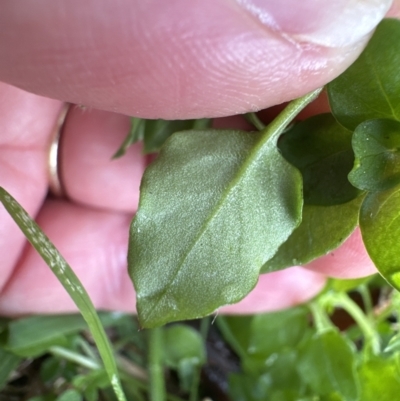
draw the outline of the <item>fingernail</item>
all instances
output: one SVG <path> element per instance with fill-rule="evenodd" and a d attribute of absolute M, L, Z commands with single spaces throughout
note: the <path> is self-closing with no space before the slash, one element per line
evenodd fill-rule
<path fill-rule="evenodd" d="M 271 29 L 297 42 L 309 42 L 328 47 L 342 47 L 355 44 L 371 32 L 384 17 L 392 4 L 392 0 L 274 0 L 235 0 L 244 8 Z"/>

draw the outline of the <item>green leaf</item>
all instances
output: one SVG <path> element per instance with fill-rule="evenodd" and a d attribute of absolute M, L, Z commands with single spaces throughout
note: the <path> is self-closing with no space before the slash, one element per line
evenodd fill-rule
<path fill-rule="evenodd" d="M 264 131 L 258 134 L 235 131 L 196 131 L 175 134 L 167 141 L 155 162 L 147 168 L 142 180 L 139 208 L 131 227 L 128 261 L 130 274 L 134 282 L 137 294 L 137 307 L 139 319 L 144 327 L 155 327 L 171 321 L 201 317 L 211 313 L 220 306 L 237 302 L 250 292 L 256 283 L 261 266 L 271 257 L 299 223 L 301 216 L 301 176 L 281 155 L 276 146 L 276 140 L 293 117 L 315 97 L 319 91 L 292 102 L 278 118 Z"/>
<path fill-rule="evenodd" d="M 181 386 L 184 391 L 189 391 L 196 382 L 197 376 L 199 370 L 206 360 L 206 353 L 203 341 L 200 333 L 188 326 L 180 325 L 174 325 L 163 330 L 163 348 L 165 365 L 177 371 L 180 381 Z"/>
<path fill-rule="evenodd" d="M 314 116 L 297 124 L 279 138 L 278 146 L 286 160 L 299 169 L 302 174 L 303 180 L 304 204 L 309 205 L 328 206 L 342 204 L 350 201 L 357 197 L 360 192 L 350 184 L 347 177 L 353 166 L 354 158 L 352 147 L 352 133 L 338 124 L 331 114 L 327 113 Z"/>
<path fill-rule="evenodd" d="M 139 118 L 131 117 L 131 127 L 130 131 L 124 140 L 120 147 L 112 157 L 114 159 L 122 157 L 126 152 L 131 145 L 135 143 L 144 139 L 145 120 Z"/>
<path fill-rule="evenodd" d="M 231 374 L 229 377 L 229 395 L 233 401 L 263 401 L 267 400 L 270 393 L 270 379 L 267 375 L 255 376 L 239 374 Z"/>
<path fill-rule="evenodd" d="M 164 358 L 166 365 L 174 369 L 178 368 L 181 361 L 186 359 L 190 359 L 194 365 L 200 366 L 205 363 L 206 356 L 203 341 L 199 333 L 191 327 L 179 324 L 163 329 L 163 344 Z"/>
<path fill-rule="evenodd" d="M 253 319 L 253 316 L 220 316 L 215 319 L 217 326 L 225 340 L 239 357 L 243 360 L 247 357 L 247 350 L 248 350 L 251 333 L 251 323 Z"/>
<path fill-rule="evenodd" d="M 392 401 L 398 399 L 400 386 L 400 378 L 397 361 L 398 355 L 389 359 L 385 359 L 376 357 L 368 361 L 362 365 L 359 372 L 360 376 L 361 390 L 360 400 L 365 401 Z"/>
<path fill-rule="evenodd" d="M 84 394 L 86 401 L 96 401 L 99 399 L 98 394 L 98 389 L 103 389 L 109 387 L 109 382 L 106 371 L 103 369 L 97 369 L 99 370 L 94 370 L 84 375 L 79 375 L 75 377 L 72 381 L 73 386 L 77 389 Z"/>
<path fill-rule="evenodd" d="M 400 121 L 400 21 L 388 18 L 380 23 L 368 45 L 357 61 L 342 74 L 328 85 L 328 94 L 332 112 L 341 124 L 352 131 L 361 123 L 366 120 L 380 118 L 388 118 Z"/>
<path fill-rule="evenodd" d="M 21 361 L 20 357 L 12 353 L 0 348 L 0 392 L 4 388 L 7 382 L 10 375 L 18 365 Z"/>
<path fill-rule="evenodd" d="M 173 134 L 177 132 L 189 130 L 202 130 L 208 128 L 210 125 L 210 119 L 200 119 L 198 120 L 177 120 L 173 121 L 159 120 L 146 120 L 144 139 L 144 153 L 151 153 L 159 151 L 166 140 Z"/>
<path fill-rule="evenodd" d="M 293 391 L 287 390 L 274 390 L 270 395 L 268 399 L 268 401 L 297 401 L 299 400 L 297 396 Z"/>
<path fill-rule="evenodd" d="M 173 369 L 177 370 L 182 388 L 186 391 L 189 391 L 196 378 L 196 375 L 199 369 L 206 361 L 206 351 L 200 334 L 191 327 L 182 325 L 174 325 L 163 330 L 163 347 L 165 364 Z"/>
<path fill-rule="evenodd" d="M 76 375 L 79 368 L 76 364 L 61 358 L 57 357 L 49 356 L 41 363 L 40 368 L 40 377 L 43 382 L 47 385 L 49 385 L 60 377 L 63 377 L 67 381 L 71 381 Z"/>
<path fill-rule="evenodd" d="M 330 278 L 328 284 L 328 288 L 331 289 L 336 292 L 349 292 L 353 290 L 362 285 L 366 284 L 372 280 L 374 276 L 373 275 L 369 276 L 355 279 L 336 279 Z"/>
<path fill-rule="evenodd" d="M 87 328 L 87 325 L 81 315 L 61 315 L 59 316 L 34 316 L 13 321 L 9 324 L 9 329 L 8 340 L 6 346 L 8 350 L 18 355 L 27 357 L 34 356 L 38 356 L 46 352 L 52 346 L 65 344 L 66 340 L 65 336 L 76 333 Z"/>
<path fill-rule="evenodd" d="M 159 151 L 159 150 L 167 138 L 176 132 L 194 129 L 204 129 L 209 127 L 212 121 L 208 119 L 188 120 L 177 120 L 173 121 L 161 120 L 147 120 L 133 117 L 132 122 L 131 129 L 124 141 L 113 157 L 114 159 L 123 156 L 131 145 L 139 141 L 144 141 L 143 153 L 151 153 Z"/>
<path fill-rule="evenodd" d="M 398 186 L 386 191 L 380 192 L 372 192 L 367 195 L 362 205 L 360 212 L 360 228 L 364 244 L 369 255 L 377 268 L 384 278 L 398 290 L 400 290 L 400 251 L 399 247 L 400 241 L 400 186 Z"/>
<path fill-rule="evenodd" d="M 111 345 L 107 337 L 99 317 L 86 291 L 77 277 L 69 265 L 48 238 L 22 207 L 4 188 L 0 187 L 0 200 L 7 211 L 32 245 L 50 268 L 79 309 L 89 328 L 96 344 L 108 375 L 111 384 L 118 400 L 122 401 L 126 400 L 121 386 L 115 361 Z"/>
<path fill-rule="evenodd" d="M 269 272 L 296 265 L 303 265 L 335 249 L 345 241 L 354 230 L 358 222 L 358 214 L 362 199 L 359 195 L 359 190 L 353 187 L 349 182 L 347 176 L 353 166 L 354 158 L 351 142 L 351 132 L 340 126 L 335 120 L 331 114 L 323 114 L 311 118 L 296 125 L 280 138 L 279 145 L 283 155 L 286 159 L 301 171 L 304 184 L 304 201 L 302 222 L 294 231 L 285 243 L 283 243 L 274 257 L 263 266 L 261 273 Z"/>
<path fill-rule="evenodd" d="M 343 397 L 336 393 L 330 393 L 332 394 L 325 395 L 321 397 L 320 396 L 318 401 L 347 401 L 346 399 L 342 398 Z"/>
<path fill-rule="evenodd" d="M 82 396 L 79 392 L 74 389 L 70 389 L 68 390 L 67 390 L 59 396 L 57 397 L 56 401 L 82 401 Z"/>
<path fill-rule="evenodd" d="M 323 332 L 318 333 L 308 341 L 302 349 L 299 361 L 297 366 L 300 375 L 305 382 L 309 384 L 314 392 L 319 395 L 326 395 L 336 392 L 348 401 L 358 400 L 358 379 L 355 369 L 355 353 L 353 344 L 348 342 L 344 337 L 334 330 L 328 330 Z"/>
<path fill-rule="evenodd" d="M 61 346 L 68 344 L 67 336 L 78 333 L 83 330 L 87 329 L 87 324 L 81 315 L 75 314 L 66 315 L 50 316 L 34 316 L 13 320 L 8 324 L 7 340 L 4 345 L 6 349 L 18 355 L 26 357 L 36 357 L 48 351 L 49 348 L 57 345 Z M 102 312 L 99 316 L 104 328 L 114 323 L 115 319 L 111 314 Z"/>
<path fill-rule="evenodd" d="M 35 396 L 31 398 L 30 398 L 26 401 L 56 401 L 56 399 L 54 395 L 52 394 L 45 394 L 47 395 L 39 396 Z"/>
<path fill-rule="evenodd" d="M 357 226 L 360 207 L 365 195 L 363 195 L 347 203 L 333 206 L 320 206 L 304 205 L 303 210 L 303 218 L 301 223 L 294 231 L 285 243 L 282 244 L 275 255 L 262 267 L 261 272 L 266 273 L 297 265 L 304 265 L 317 258 L 324 255 L 340 246 L 350 235 Z"/>
<path fill-rule="evenodd" d="M 400 349 L 400 333 L 395 334 L 390 340 L 388 344 L 384 350 L 384 352 L 394 352 L 394 351 L 398 352 Z"/>
<path fill-rule="evenodd" d="M 400 122 L 386 119 L 371 120 L 361 123 L 356 129 L 353 136 L 353 147 L 356 158 L 354 167 L 349 176 L 349 180 L 358 188 L 369 191 L 383 191 L 392 187 L 400 183 Z"/>
<path fill-rule="evenodd" d="M 293 350 L 287 351 L 272 355 L 267 365 L 267 369 L 263 368 L 268 374 L 271 381 L 271 390 L 283 390 L 290 391 L 291 394 L 295 394 L 298 396 L 306 392 L 306 384 L 301 379 L 297 370 L 298 356 L 297 352 Z"/>
<path fill-rule="evenodd" d="M 285 350 L 295 348 L 304 336 L 309 325 L 308 318 L 308 310 L 304 307 L 297 307 L 281 311 L 264 314 L 255 315 L 251 324 L 251 332 L 248 350 L 248 354 L 257 358 L 267 358 L 273 354 L 281 352 Z"/>

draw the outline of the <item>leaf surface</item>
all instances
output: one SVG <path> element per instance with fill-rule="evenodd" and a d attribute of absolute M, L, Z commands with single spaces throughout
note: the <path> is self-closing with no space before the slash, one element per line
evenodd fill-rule
<path fill-rule="evenodd" d="M 248 353 L 255 357 L 262 357 L 267 358 L 274 353 L 281 352 L 288 349 L 295 349 L 300 341 L 304 336 L 309 325 L 308 320 L 308 312 L 306 308 L 301 307 L 297 307 L 281 311 L 256 315 L 251 322 L 251 334 L 249 342 Z"/>
<path fill-rule="evenodd" d="M 297 366 L 300 375 L 311 387 L 316 394 L 328 395 L 332 393 L 337 393 L 345 399 L 349 401 L 358 400 L 358 379 L 355 369 L 355 352 L 352 346 L 344 337 L 334 330 L 327 330 L 312 337 L 302 349 L 300 359 Z"/>
<path fill-rule="evenodd" d="M 302 266 L 340 246 L 350 235 L 354 230 L 358 223 L 358 215 L 362 201 L 364 197 L 361 196 L 347 203 L 326 207 L 322 206 L 304 205 L 303 210 L 303 218 L 301 223 L 294 231 L 285 243 L 282 244 L 275 255 L 262 267 L 261 272 L 266 273 L 297 265 Z"/>
<path fill-rule="evenodd" d="M 174 133 L 181 131 L 195 129 L 204 129 L 209 127 L 212 121 L 208 119 L 186 120 L 164 120 L 160 119 L 156 120 L 149 120 L 133 117 L 131 120 L 131 129 L 118 150 L 114 155 L 113 158 L 118 158 L 124 155 L 129 147 L 133 144 L 139 141 L 144 141 L 144 146 L 143 151 L 145 154 L 159 151 L 166 139 Z"/>
<path fill-rule="evenodd" d="M 192 387 L 197 373 L 206 360 L 206 352 L 201 335 L 194 329 L 186 325 L 179 324 L 168 327 L 163 330 L 163 342 L 164 360 L 166 365 L 178 371 L 181 387 L 187 391 Z"/>
<path fill-rule="evenodd" d="M 400 186 L 396 186 L 386 191 L 380 192 L 372 192 L 367 195 L 362 205 L 360 212 L 360 227 L 364 244 L 369 255 L 377 268 L 384 278 L 398 290 L 400 290 L 400 251 L 399 247 L 400 241 Z"/>
<path fill-rule="evenodd" d="M 304 204 L 309 205 L 328 206 L 342 204 L 350 201 L 357 197 L 360 192 L 352 186 L 347 177 L 353 166 L 354 160 L 354 155 L 352 147 L 352 133 L 340 125 L 329 112 L 314 116 L 295 125 L 279 138 L 278 146 L 286 160 L 299 169 L 302 174 L 303 180 Z"/>
<path fill-rule="evenodd" d="M 386 118 L 400 120 L 400 21 L 393 19 L 386 19 L 380 23 L 366 48 L 356 62 L 337 78 L 328 84 L 328 94 L 332 112 L 341 124 L 352 131 L 361 123 L 366 120 L 380 118 Z"/>
<path fill-rule="evenodd" d="M 156 161 L 147 170 L 142 180 L 140 208 L 135 217 L 131 230 L 129 262 L 137 293 L 137 305 L 139 318 L 144 325 L 149 327 L 172 320 L 195 318 L 211 313 L 221 305 L 237 302 L 255 286 L 261 265 L 269 259 L 298 223 L 301 210 L 301 180 L 298 172 L 283 159 L 272 143 L 269 152 L 275 157 L 259 157 L 253 166 L 241 168 L 259 139 L 260 135 L 231 131 L 181 132 L 173 136 Z"/>
<path fill-rule="evenodd" d="M 349 175 L 349 179 L 355 187 L 370 191 L 383 191 L 399 184 L 400 184 L 400 122 L 386 119 L 378 119 L 362 122 L 356 129 L 353 135 L 353 148 L 356 156 L 355 165 Z"/>
<path fill-rule="evenodd" d="M 10 375 L 13 371 L 18 365 L 21 361 L 21 358 L 18 356 L 1 348 L 0 349 L 0 391 L 4 388 Z"/>
<path fill-rule="evenodd" d="M 189 326 L 178 324 L 164 329 L 163 334 L 164 353 L 165 363 L 170 367 L 177 369 L 181 361 L 185 359 L 190 359 L 194 365 L 202 365 L 206 359 L 206 355 L 202 338 L 198 332 Z"/>
<path fill-rule="evenodd" d="M 8 341 L 6 345 L 8 350 L 21 356 L 29 357 L 44 354 L 51 346 L 58 345 L 64 345 L 65 341 L 65 336 L 76 333 L 87 328 L 87 324 L 80 315 L 65 315 L 63 316 L 33 316 L 12 321 L 9 325 Z"/>
<path fill-rule="evenodd" d="M 399 397 L 400 380 L 398 368 L 397 356 L 388 359 L 378 358 L 374 358 L 364 363 L 360 368 L 361 395 L 360 400 L 365 401 L 393 401 Z"/>
<path fill-rule="evenodd" d="M 355 228 L 358 222 L 358 211 L 363 198 L 359 196 L 360 191 L 352 186 L 347 177 L 354 163 L 354 157 L 351 145 L 351 133 L 338 124 L 331 114 L 323 114 L 311 118 L 300 123 L 280 137 L 279 146 L 284 157 L 301 171 L 304 184 L 304 201 L 302 221 L 285 243 L 281 245 L 274 257 L 265 264 L 261 271 L 265 273 L 296 265 L 303 265 L 323 255 L 336 248 L 346 240 Z"/>
<path fill-rule="evenodd" d="M 261 266 L 273 256 L 279 246 L 300 222 L 302 201 L 301 190 L 302 186 L 300 173 L 282 157 L 276 146 L 277 139 L 292 118 L 316 95 L 319 91 L 291 103 L 265 131 L 256 134 L 237 131 L 190 131 L 175 134 L 166 142 L 157 159 L 146 171 L 142 179 L 139 209 L 131 225 L 128 259 L 130 274 L 134 282 L 137 294 L 137 307 L 139 319 L 144 327 L 154 327 L 171 321 L 202 317 L 212 312 L 220 306 L 237 302 L 250 292 L 256 283 Z"/>

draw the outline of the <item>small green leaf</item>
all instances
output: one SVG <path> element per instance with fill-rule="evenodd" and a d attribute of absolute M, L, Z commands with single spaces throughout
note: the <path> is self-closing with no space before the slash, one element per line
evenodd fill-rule
<path fill-rule="evenodd" d="M 346 203 L 357 197 L 360 192 L 350 184 L 347 177 L 354 164 L 354 156 L 352 146 L 352 133 L 338 124 L 331 114 L 327 113 L 314 116 L 295 125 L 279 138 L 278 146 L 286 160 L 299 169 L 302 174 L 303 182 L 304 201 L 305 205 L 331 206 Z"/>
<path fill-rule="evenodd" d="M 349 179 L 354 186 L 363 190 L 372 191 L 383 191 L 392 187 L 400 183 L 400 122 L 384 119 L 378 120 L 371 120 L 361 123 L 356 129 L 353 136 L 353 148 L 356 156 L 355 165 L 349 175 Z"/>
<path fill-rule="evenodd" d="M 322 114 L 311 118 L 296 125 L 280 138 L 279 145 L 283 155 L 286 159 L 301 171 L 304 184 L 304 201 L 302 221 L 285 243 L 283 243 L 274 257 L 265 264 L 261 271 L 265 273 L 296 265 L 303 265 L 323 255 L 336 248 L 344 242 L 354 230 L 358 222 L 358 214 L 362 199 L 359 195 L 359 191 L 350 184 L 347 177 L 354 163 L 354 157 L 351 145 L 351 132 L 340 126 L 330 114 Z"/>
<path fill-rule="evenodd" d="M 359 369 L 361 388 L 361 393 L 360 400 L 365 401 L 392 401 L 398 399 L 400 386 L 400 378 L 397 359 L 398 355 L 388 359 L 385 359 L 376 357 L 364 363 Z"/>
<path fill-rule="evenodd" d="M 373 275 L 369 276 L 355 279 L 336 279 L 330 278 L 328 284 L 328 288 L 331 289 L 336 292 L 349 292 L 353 290 L 362 285 L 366 284 L 373 279 Z"/>
<path fill-rule="evenodd" d="M 131 145 L 135 143 L 144 139 L 145 125 L 145 120 L 139 118 L 131 117 L 131 127 L 130 131 L 124 140 L 120 147 L 112 157 L 114 159 L 122 157 L 126 152 Z"/>
<path fill-rule="evenodd" d="M 68 390 L 67 390 L 59 396 L 57 397 L 56 401 L 82 401 L 82 396 L 79 392 L 74 389 L 70 389 Z"/>
<path fill-rule="evenodd" d="M 85 374 L 79 375 L 74 377 L 72 381 L 73 386 L 82 393 L 83 393 L 85 397 L 85 401 L 96 401 L 99 399 L 98 394 L 98 389 L 103 389 L 109 387 L 109 382 L 106 371 L 103 369 L 98 369 Z"/>
<path fill-rule="evenodd" d="M 262 267 L 261 272 L 266 273 L 297 265 L 304 265 L 319 257 L 324 255 L 340 246 L 350 235 L 354 230 L 358 223 L 358 216 L 361 204 L 364 198 L 363 195 L 347 203 L 333 206 L 321 206 L 303 205 L 303 218 L 301 223 L 294 231 L 285 243 L 282 244 L 275 255 Z"/>
<path fill-rule="evenodd" d="M 284 352 L 277 353 L 271 356 L 270 359 L 264 368 L 264 372 L 268 373 L 268 375 L 271 381 L 271 390 L 285 390 L 290 391 L 291 394 L 295 394 L 298 396 L 306 391 L 306 384 L 301 379 L 297 371 L 298 353 L 293 350 L 288 350 Z"/>
<path fill-rule="evenodd" d="M 166 140 L 173 134 L 177 132 L 189 130 L 202 130 L 208 128 L 210 125 L 211 120 L 207 119 L 201 119 L 197 120 L 177 120 L 173 121 L 161 120 L 146 120 L 144 136 L 144 153 L 151 153 L 159 151 Z"/>
<path fill-rule="evenodd" d="M 263 401 L 267 400 L 270 393 L 270 389 L 271 383 L 270 379 L 267 374 L 259 376 L 246 375 L 242 374 L 231 374 L 229 377 L 229 392 L 230 396 L 233 401 Z"/>
<path fill-rule="evenodd" d="M 168 137 L 177 132 L 187 130 L 204 129 L 209 127 L 212 121 L 208 119 L 186 120 L 176 120 L 172 121 L 164 120 L 148 120 L 137 118 L 132 118 L 132 122 L 131 129 L 124 141 L 113 157 L 114 159 L 123 156 L 131 145 L 139 141 L 143 141 L 144 143 L 143 153 L 151 153 L 159 151 L 161 147 Z"/>
<path fill-rule="evenodd" d="M 206 352 L 200 333 L 188 326 L 182 325 L 174 325 L 163 330 L 163 347 L 165 364 L 173 369 L 177 370 L 182 389 L 185 391 L 189 391 L 195 382 L 197 373 L 206 360 Z"/>
<path fill-rule="evenodd" d="M 306 383 L 308 383 L 316 394 L 323 395 L 328 395 L 331 393 L 337 393 L 348 401 L 358 400 L 358 379 L 355 369 L 355 351 L 352 343 L 350 343 L 342 336 L 334 330 L 328 330 L 323 332 L 318 333 L 307 342 L 301 350 L 300 358 L 297 366 L 300 375 Z"/>
<path fill-rule="evenodd" d="M 189 359 L 198 366 L 200 366 L 205 362 L 206 356 L 203 341 L 199 333 L 195 330 L 188 326 L 177 324 L 163 330 L 163 342 L 164 358 L 166 365 L 177 370 L 181 361 L 185 359 Z"/>
<path fill-rule="evenodd" d="M 128 261 L 130 274 L 134 282 L 137 294 L 137 307 L 139 319 L 144 327 L 155 327 L 171 321 L 201 317 L 211 313 L 220 306 L 237 302 L 250 292 L 256 283 L 261 266 L 272 257 L 281 243 L 286 240 L 301 219 L 301 178 L 297 170 L 282 157 L 276 146 L 277 139 L 287 125 L 302 108 L 316 97 L 317 91 L 291 103 L 279 117 L 259 135 L 237 131 L 195 131 L 175 134 L 167 141 L 155 162 L 147 168 L 142 180 L 139 208 L 131 227 Z"/>
<path fill-rule="evenodd" d="M 250 315 L 248 316 L 218 316 L 216 320 L 217 326 L 225 340 L 230 346 L 234 351 L 242 360 L 246 358 L 251 334 L 251 323 L 254 317 Z"/>
<path fill-rule="evenodd" d="M 322 397 L 319 397 L 318 401 L 346 401 L 348 400 L 343 398 L 343 397 L 336 393 L 331 393 L 331 394 L 320 396 Z M 302 401 L 300 400 L 295 400 L 298 401 Z"/>
<path fill-rule="evenodd" d="M 34 316 L 13 321 L 9 324 L 9 329 L 8 340 L 6 345 L 7 349 L 21 356 L 29 357 L 30 356 L 38 356 L 46 352 L 52 346 L 65 344 L 66 339 L 65 336 L 76 333 L 87 328 L 87 325 L 81 315 L 62 315 L 60 316 Z"/>
<path fill-rule="evenodd" d="M 0 391 L 4 388 L 10 375 L 18 365 L 21 361 L 20 357 L 12 353 L 0 348 Z"/>
<path fill-rule="evenodd" d="M 52 394 L 46 394 L 48 395 L 40 396 L 35 396 L 31 398 L 30 398 L 26 401 L 56 401 L 56 399 L 54 395 Z"/>
<path fill-rule="evenodd" d="M 384 352 L 398 352 L 400 349 L 400 333 L 395 334 L 390 340 L 388 344 L 384 350 Z"/>
<path fill-rule="evenodd" d="M 73 379 L 77 373 L 77 365 L 71 362 L 61 358 L 51 356 L 46 358 L 40 366 L 40 377 L 43 382 L 47 385 L 49 385 L 60 377 L 62 377 L 66 380 L 69 381 Z"/>
<path fill-rule="evenodd" d="M 340 123 L 352 131 L 363 121 L 378 118 L 388 118 L 400 121 L 400 21 L 388 18 L 380 23 L 368 45 L 357 61 L 342 74 L 328 85 L 329 100 L 333 113 Z"/>
<path fill-rule="evenodd" d="M 251 332 L 248 349 L 249 356 L 267 358 L 272 354 L 281 352 L 285 350 L 295 348 L 304 336 L 309 325 L 308 318 L 308 310 L 302 306 L 281 311 L 270 313 L 255 315 L 251 324 Z"/>
<path fill-rule="evenodd" d="M 362 205 L 360 212 L 360 228 L 364 244 L 369 255 L 377 268 L 384 278 L 398 290 L 400 290 L 400 251 L 399 247 L 400 241 L 400 185 L 386 191 L 368 193 Z"/>

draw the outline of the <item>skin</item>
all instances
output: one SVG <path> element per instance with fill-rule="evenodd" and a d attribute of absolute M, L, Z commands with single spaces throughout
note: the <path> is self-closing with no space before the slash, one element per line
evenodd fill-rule
<path fill-rule="evenodd" d="M 162 12 L 155 1 L 125 3 L 116 1 L 111 11 L 107 2 L 102 0 L 79 2 L 73 0 L 54 2 L 50 0 L 28 1 L 22 10 L 11 0 L 5 0 L 0 15 L 0 138 L 0 184 L 16 197 L 40 225 L 73 267 L 98 308 L 134 312 L 134 292 L 126 271 L 127 240 L 130 221 L 137 208 L 140 178 L 149 160 L 141 154 L 141 144 L 132 146 L 122 159 L 109 161 L 130 127 L 129 114 L 146 118 L 177 118 L 214 117 L 214 127 L 247 128 L 241 117 L 226 117 L 250 111 L 265 109 L 300 96 L 330 81 L 355 60 L 367 42 L 370 33 L 347 45 L 329 46 L 318 43 L 309 35 L 305 39 L 292 32 L 288 35 L 262 23 L 238 3 L 226 0 L 194 2 L 191 10 L 182 6 L 183 0 L 175 0 Z M 75 310 L 74 306 L 49 269 L 30 247 L 5 211 L 0 207 L 0 314 L 17 315 L 31 313 L 55 313 Z M 242 302 L 220 309 L 227 313 L 248 313 L 279 309 L 303 302 L 320 291 L 327 277 L 361 277 L 375 272 L 356 231 L 339 249 L 303 268 L 297 267 L 261 276 L 256 289 Z M 85 109 L 72 106 L 66 119 L 61 150 L 63 178 L 69 200 L 48 196 L 47 155 L 53 127 L 65 101 L 85 105 Z M 326 99 L 321 98 L 303 113 L 302 117 L 326 110 Z M 390 16 L 400 16 L 398 0 L 390 11 Z M 262 117 L 268 122 L 274 109 L 262 113 Z M 323 8 L 323 2 L 314 0 L 315 7 Z"/>

